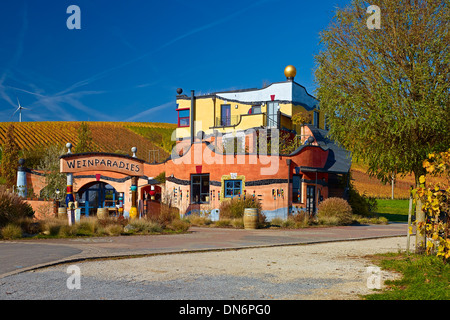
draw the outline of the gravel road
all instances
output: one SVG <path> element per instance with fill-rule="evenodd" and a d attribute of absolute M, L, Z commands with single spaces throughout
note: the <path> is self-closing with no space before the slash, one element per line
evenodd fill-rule
<path fill-rule="evenodd" d="M 406 236 L 380 239 L 315 244 L 194 253 L 159 255 L 139 258 L 82 262 L 76 264 L 80 272 L 80 289 L 68 289 L 67 283 L 78 284 L 67 271 L 68 265 L 61 265 L 19 274 L 0 279 L 0 299 L 60 299 L 101 299 L 122 300 L 133 299 L 166 300 L 187 299 L 192 300 L 229 299 L 234 300 L 299 299 L 330 300 L 334 299 L 345 300 L 359 299 L 361 295 L 371 293 L 372 289 L 368 288 L 368 279 L 374 279 L 367 268 L 373 266 L 365 256 L 377 253 L 394 252 L 406 249 Z M 381 271 L 381 280 L 392 279 L 400 275 Z"/>

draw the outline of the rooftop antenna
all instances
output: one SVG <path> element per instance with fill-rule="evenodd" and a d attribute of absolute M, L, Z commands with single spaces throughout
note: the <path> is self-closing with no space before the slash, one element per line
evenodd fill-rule
<path fill-rule="evenodd" d="M 19 111 L 19 122 L 22 122 L 22 109 L 29 110 L 28 108 L 25 108 L 20 105 L 20 102 L 18 98 L 17 99 L 18 103 L 18 107 L 15 111 L 11 117 L 15 115 L 14 114 L 18 111 Z"/>

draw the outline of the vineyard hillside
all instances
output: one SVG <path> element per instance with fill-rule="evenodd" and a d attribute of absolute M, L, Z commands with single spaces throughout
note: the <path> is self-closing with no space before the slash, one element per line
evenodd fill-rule
<path fill-rule="evenodd" d="M 392 190 L 391 184 L 384 184 L 380 182 L 377 178 L 371 177 L 367 174 L 367 169 L 365 166 L 352 163 L 351 174 L 352 183 L 354 187 L 360 194 L 364 194 L 367 196 L 378 198 L 391 198 Z M 404 177 L 397 177 L 394 183 L 394 199 L 409 199 L 409 194 L 410 186 L 414 185 L 414 178 L 412 175 L 408 175 Z"/>
<path fill-rule="evenodd" d="M 371 177 L 367 174 L 368 166 L 362 163 L 353 162 L 351 170 L 351 181 L 356 190 L 361 194 L 377 198 L 391 198 L 392 190 L 392 186 L 390 183 L 384 184 L 380 182 L 377 178 Z M 394 199 L 408 199 L 410 194 L 410 187 L 415 185 L 415 180 L 413 174 L 407 174 L 409 175 L 395 177 L 394 186 Z M 442 178 L 438 177 L 427 177 L 428 181 L 433 183 L 442 182 Z"/>
<path fill-rule="evenodd" d="M 161 162 L 169 156 L 172 146 L 171 135 L 177 126 L 176 124 L 162 123 L 117 122 L 116 122 L 87 122 L 92 135 L 94 148 L 95 151 L 100 152 L 127 154 L 131 155 L 131 147 L 137 147 L 137 157 L 144 160 Z M 77 131 L 82 122 L 2 122 L 0 125 L 0 145 L 4 144 L 6 131 L 9 125 L 14 124 L 16 142 L 22 151 L 29 151 L 34 149 L 56 145 L 65 146 L 69 141 L 75 147 L 79 139 Z"/>

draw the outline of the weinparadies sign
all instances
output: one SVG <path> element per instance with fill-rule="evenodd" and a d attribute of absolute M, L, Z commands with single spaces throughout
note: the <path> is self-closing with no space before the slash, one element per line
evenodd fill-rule
<path fill-rule="evenodd" d="M 125 155 L 102 153 L 82 153 L 80 154 L 67 154 L 60 157 L 60 172 L 65 173 L 77 173 L 87 171 L 107 171 L 125 174 L 131 176 L 144 176 L 144 165 L 145 161 Z"/>

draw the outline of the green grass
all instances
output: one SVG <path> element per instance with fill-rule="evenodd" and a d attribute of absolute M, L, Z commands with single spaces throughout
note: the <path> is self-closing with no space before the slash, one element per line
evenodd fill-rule
<path fill-rule="evenodd" d="M 408 218 L 409 200 L 401 200 L 381 199 L 377 199 L 377 213 L 381 216 L 385 217 L 391 222 L 407 222 Z"/>
<path fill-rule="evenodd" d="M 380 292 L 364 296 L 366 300 L 450 300 L 450 263 L 443 263 L 443 260 L 435 256 L 417 255 L 402 253 L 389 253 L 391 254 L 375 255 L 376 262 L 382 269 L 389 270 L 393 270 L 401 273 L 404 276 L 398 280 L 389 280 L 385 282 L 387 288 Z"/>

